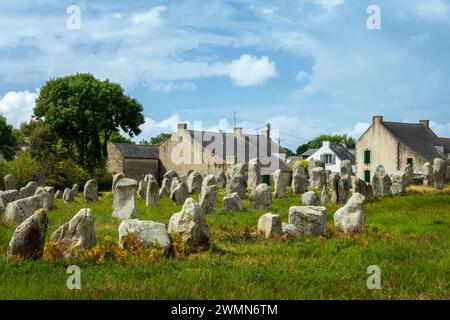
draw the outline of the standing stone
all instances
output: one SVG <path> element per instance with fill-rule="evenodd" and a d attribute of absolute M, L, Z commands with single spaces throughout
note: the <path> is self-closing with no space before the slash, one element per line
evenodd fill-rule
<path fill-rule="evenodd" d="M 428 162 L 426 162 L 423 166 L 423 175 L 424 179 L 423 180 L 423 184 L 427 186 L 432 186 L 434 185 L 433 172 L 433 166 Z"/>
<path fill-rule="evenodd" d="M 353 184 L 353 193 L 359 193 L 366 197 L 367 198 L 371 198 L 372 196 L 372 190 L 371 185 L 366 184 L 363 180 L 355 176 L 352 182 Z"/>
<path fill-rule="evenodd" d="M 181 182 L 180 178 L 177 176 L 173 178 L 171 183 L 170 190 L 171 195 L 172 193 Z"/>
<path fill-rule="evenodd" d="M 202 187 L 201 193 L 199 199 L 199 203 L 203 210 L 205 214 L 214 212 L 217 202 L 218 193 L 218 189 L 217 185 L 206 185 Z"/>
<path fill-rule="evenodd" d="M 138 194 L 141 200 L 146 198 L 146 193 L 148 185 L 148 181 L 144 179 L 141 179 L 138 186 Z"/>
<path fill-rule="evenodd" d="M 11 202 L 15 201 L 19 199 L 19 192 L 16 190 L 9 190 L 5 191 L 0 191 L 0 200 L 6 208 L 7 204 Z"/>
<path fill-rule="evenodd" d="M 308 165 L 308 172 L 310 179 L 312 175 L 312 170 L 316 168 L 321 168 L 325 169 L 325 165 L 324 162 L 321 161 L 313 158 L 311 158 Z"/>
<path fill-rule="evenodd" d="M 4 176 L 4 181 L 5 191 L 10 190 L 11 190 L 17 189 L 17 184 L 16 179 L 13 174 L 8 174 Z"/>
<path fill-rule="evenodd" d="M 154 176 L 152 174 L 148 174 L 144 176 L 143 180 L 146 181 L 156 180 Z"/>
<path fill-rule="evenodd" d="M 171 183 L 173 178 L 178 177 L 178 176 L 177 172 L 173 170 L 170 170 L 166 172 L 163 176 L 163 178 L 166 178 L 171 181 L 169 182 Z"/>
<path fill-rule="evenodd" d="M 358 193 L 354 193 L 347 203 L 342 208 L 338 209 L 334 215 L 334 222 L 336 229 L 347 234 L 348 233 L 358 232 L 363 230 L 365 226 L 366 213 L 365 208 L 365 197 Z"/>
<path fill-rule="evenodd" d="M 392 174 L 391 175 L 391 182 L 390 193 L 393 195 L 406 195 L 407 177 L 405 171 L 399 171 Z"/>
<path fill-rule="evenodd" d="M 62 198 L 64 202 L 65 203 L 69 203 L 74 201 L 75 195 L 75 190 L 68 188 L 67 187 L 64 191 Z"/>
<path fill-rule="evenodd" d="M 313 191 L 307 191 L 309 192 L 305 192 L 301 197 L 301 201 L 304 206 L 319 206 L 320 204 L 320 200 L 316 193 Z"/>
<path fill-rule="evenodd" d="M 238 193 L 236 192 L 233 193 L 228 195 L 226 195 L 223 199 L 223 208 L 229 211 L 241 211 L 243 210 L 243 206 L 240 198 Z"/>
<path fill-rule="evenodd" d="M 188 192 L 189 194 L 201 192 L 202 185 L 203 179 L 202 175 L 198 172 L 194 171 L 188 176 L 187 181 Z"/>
<path fill-rule="evenodd" d="M 279 169 L 278 169 L 273 173 L 274 187 L 275 185 L 274 196 L 276 198 L 281 198 L 285 196 L 286 190 L 286 182 L 283 175 L 282 171 Z"/>
<path fill-rule="evenodd" d="M 44 207 L 48 208 L 52 208 L 53 207 L 54 199 L 54 188 L 49 186 L 41 187 L 41 186 L 37 188 L 34 195 L 40 196 L 44 197 Z"/>
<path fill-rule="evenodd" d="M 338 192 L 339 184 L 340 177 L 338 173 L 331 173 L 328 180 L 328 184 L 330 185 L 331 189 L 331 201 L 333 204 L 337 204 L 339 201 L 339 196 Z"/>
<path fill-rule="evenodd" d="M 405 176 L 405 180 L 406 186 L 410 185 L 414 183 L 414 172 L 413 168 L 411 164 L 407 164 L 407 165 L 404 170 L 403 173 Z"/>
<path fill-rule="evenodd" d="M 94 179 L 90 179 L 92 180 L 87 181 L 84 187 L 84 197 L 86 202 L 94 201 L 98 201 L 98 184 L 96 180 Z"/>
<path fill-rule="evenodd" d="M 248 163 L 248 177 L 247 186 L 248 190 L 252 190 L 256 188 L 257 186 L 261 184 L 262 180 L 261 171 L 261 164 L 259 158 L 254 158 L 256 159 L 251 159 Z"/>
<path fill-rule="evenodd" d="M 126 236 L 131 235 L 137 238 L 140 242 L 140 248 L 150 248 L 154 246 L 160 247 L 167 253 L 169 252 L 171 245 L 171 241 L 168 233 L 167 233 L 165 225 L 162 223 L 151 221 L 142 221 L 135 219 L 127 219 L 122 221 L 119 227 L 119 246 L 122 248 L 126 248 Z"/>
<path fill-rule="evenodd" d="M 211 174 L 206 176 L 205 177 L 202 182 L 202 188 L 206 186 L 210 186 L 217 185 L 217 183 L 214 177 L 215 176 Z"/>
<path fill-rule="evenodd" d="M 55 193 L 54 198 L 57 199 L 61 199 L 63 195 L 64 194 L 60 191 L 62 190 L 57 190 Z"/>
<path fill-rule="evenodd" d="M 159 195 L 160 199 L 162 197 L 169 196 L 170 194 L 170 188 L 171 180 L 170 180 L 167 178 L 163 178 L 160 190 L 159 191 Z"/>
<path fill-rule="evenodd" d="M 151 207 L 156 207 L 159 203 L 160 202 L 159 191 L 157 181 L 154 179 L 148 180 L 148 184 L 146 192 L 146 206 Z"/>
<path fill-rule="evenodd" d="M 340 165 L 340 170 L 339 174 L 340 176 L 340 180 L 347 180 L 349 186 L 351 185 L 352 169 L 351 161 L 349 160 L 343 160 Z"/>
<path fill-rule="evenodd" d="M 263 215 L 258 219 L 257 228 L 257 232 L 262 235 L 266 238 L 269 238 L 275 236 L 280 236 L 282 233 L 282 224 L 280 215 L 277 214 L 267 213 Z"/>
<path fill-rule="evenodd" d="M 44 246 L 48 223 L 48 219 L 46 211 L 43 209 L 39 209 L 35 213 L 25 220 L 16 228 L 9 244 L 7 255 L 8 260 L 19 258 L 29 260 L 35 260 L 40 259 L 43 255 Z"/>
<path fill-rule="evenodd" d="M 267 184 L 263 183 L 262 183 L 257 186 L 257 187 L 253 189 L 250 195 L 249 203 L 249 207 L 256 209 L 264 209 L 269 207 L 272 203 L 272 194 L 270 188 Z"/>
<path fill-rule="evenodd" d="M 228 194 L 230 194 L 236 192 L 238 193 L 240 198 L 243 199 L 246 197 L 246 191 L 247 187 L 245 181 L 246 181 L 244 175 L 244 168 L 243 164 L 235 164 L 230 170 L 230 179 L 229 179 L 226 187 L 227 193 Z"/>
<path fill-rule="evenodd" d="M 321 190 L 326 183 L 326 174 L 325 170 L 321 167 L 318 167 L 311 170 L 310 181 L 310 185 L 312 188 L 316 188 Z"/>
<path fill-rule="evenodd" d="M 374 196 L 387 196 L 390 194 L 391 180 L 386 171 L 382 165 L 379 165 L 377 168 L 375 173 L 372 179 L 372 184 L 373 192 Z"/>
<path fill-rule="evenodd" d="M 24 198 L 32 196 L 35 192 L 37 188 L 37 184 L 34 182 L 30 182 L 24 187 L 20 188 L 19 194 L 19 198 Z"/>
<path fill-rule="evenodd" d="M 322 190 L 321 197 L 321 205 L 324 206 L 328 205 L 330 202 L 330 195 L 326 186 L 324 186 Z"/>
<path fill-rule="evenodd" d="M 297 163 L 294 167 L 293 171 L 292 180 L 292 190 L 294 194 L 302 194 L 307 191 L 308 184 L 308 180 L 304 169 L 301 163 Z"/>
<path fill-rule="evenodd" d="M 322 206 L 292 206 L 289 210 L 289 223 L 295 226 L 299 231 L 300 235 L 327 235 L 326 212 L 326 208 Z"/>
<path fill-rule="evenodd" d="M 36 212 L 35 211 L 42 208 L 46 210 L 49 209 L 46 196 L 42 195 L 37 195 L 10 202 L 6 207 L 6 220 L 18 223 L 17 222 L 21 223 L 22 222 L 31 216 Z"/>
<path fill-rule="evenodd" d="M 293 224 L 291 223 L 282 223 L 282 230 L 283 234 L 287 234 L 290 238 L 297 238 L 301 236 L 300 230 Z"/>
<path fill-rule="evenodd" d="M 0 224 L 1 224 L 3 220 L 4 210 L 5 212 L 5 207 L 2 201 L 0 199 Z"/>
<path fill-rule="evenodd" d="M 79 190 L 79 186 L 78 184 L 74 184 L 72 187 L 72 190 L 75 198 L 78 194 Z"/>
<path fill-rule="evenodd" d="M 94 217 L 91 209 L 85 208 L 79 211 L 72 219 L 63 225 L 54 232 L 51 237 L 51 241 L 58 244 L 62 251 L 62 255 L 69 258 L 75 249 L 89 249 L 96 245 L 96 235 L 94 227 Z"/>
<path fill-rule="evenodd" d="M 350 186 L 351 186 L 348 181 L 348 179 L 339 179 L 338 186 L 338 203 L 342 203 L 341 204 L 345 203 L 346 200 L 350 191 Z"/>
<path fill-rule="evenodd" d="M 216 181 L 219 188 L 222 188 L 226 186 L 227 180 L 226 176 L 223 169 L 220 169 L 214 176 Z"/>
<path fill-rule="evenodd" d="M 124 175 L 121 173 L 117 173 L 113 175 L 112 182 L 112 193 L 114 193 L 115 189 L 116 186 L 119 181 L 124 178 Z"/>
<path fill-rule="evenodd" d="M 131 219 L 136 218 L 136 195 L 138 184 L 136 180 L 131 179 L 127 178 L 123 178 L 117 183 L 115 191 L 113 197 L 113 209 L 112 216 L 116 218 L 122 219 Z"/>
<path fill-rule="evenodd" d="M 32 176 L 32 181 L 35 182 L 37 187 L 43 186 L 42 187 L 46 185 L 46 183 L 44 175 L 40 172 L 37 173 Z"/>
<path fill-rule="evenodd" d="M 170 197 L 175 204 L 178 205 L 183 205 L 188 195 L 188 188 L 185 182 L 179 182 L 171 193 Z M 176 177 L 172 180 L 175 181 Z"/>
<path fill-rule="evenodd" d="M 447 167 L 446 163 L 443 159 L 437 158 L 435 158 L 433 162 L 433 178 L 435 186 L 438 190 L 440 190 L 444 189 L 444 184 L 446 175 Z"/>
<path fill-rule="evenodd" d="M 206 220 L 205 215 L 200 205 L 191 198 L 187 198 L 180 213 L 173 214 L 169 221 L 168 232 L 170 234 L 180 234 L 182 241 L 190 245 L 191 249 L 195 251 L 208 248 L 209 240 L 211 235 Z"/>

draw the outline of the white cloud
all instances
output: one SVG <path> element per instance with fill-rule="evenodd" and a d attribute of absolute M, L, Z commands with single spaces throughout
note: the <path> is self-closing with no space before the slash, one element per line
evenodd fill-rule
<path fill-rule="evenodd" d="M 218 73 L 227 74 L 235 85 L 243 87 L 258 85 L 263 84 L 268 79 L 277 75 L 277 73 L 274 62 L 270 61 L 266 55 L 259 58 L 246 54 L 244 54 L 238 59 L 222 67 L 218 67 Z"/>
<path fill-rule="evenodd" d="M 38 96 L 38 94 L 34 92 L 24 91 L 10 91 L 5 94 L 0 100 L 0 113 L 2 114 L 7 118 L 7 122 L 11 124 L 15 127 L 19 127 L 20 123 L 24 122 L 29 121 L 33 112 L 35 105 L 35 101 Z"/>
<path fill-rule="evenodd" d="M 161 14 L 167 10 L 167 6 L 158 6 L 151 9 L 151 10 L 147 12 L 134 14 L 131 16 L 131 20 L 136 24 L 146 24 L 151 26 L 155 26 L 159 25 L 162 21 L 161 18 Z"/>
<path fill-rule="evenodd" d="M 450 14 L 450 7 L 447 0 L 428 0 L 426 1 L 416 1 L 413 5 L 415 11 L 419 19 L 425 20 L 431 22 L 444 22 L 448 23 L 448 21 Z"/>
<path fill-rule="evenodd" d="M 371 124 L 370 123 L 362 122 L 358 122 L 352 127 L 346 127 L 334 133 L 337 134 L 345 134 L 354 138 L 357 139 L 368 129 Z"/>
<path fill-rule="evenodd" d="M 321 6 L 326 9 L 329 10 L 340 5 L 344 4 L 345 0 L 314 0 L 314 3 Z"/>
<path fill-rule="evenodd" d="M 197 90 L 197 86 L 194 83 L 190 82 L 172 82 L 156 81 L 149 84 L 148 85 L 148 86 L 151 91 L 163 93 L 170 93 L 174 91 L 193 91 Z"/>

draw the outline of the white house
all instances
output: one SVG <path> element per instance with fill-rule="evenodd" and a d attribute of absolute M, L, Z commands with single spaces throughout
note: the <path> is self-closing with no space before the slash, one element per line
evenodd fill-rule
<path fill-rule="evenodd" d="M 323 141 L 321 147 L 313 152 L 306 160 L 309 161 L 313 158 L 321 161 L 325 163 L 325 169 L 330 170 L 333 172 L 339 172 L 340 168 L 340 165 L 343 160 L 350 160 L 352 164 L 353 173 L 356 169 L 355 164 L 355 157 L 353 153 L 347 148 L 345 144 L 341 143 L 337 144 L 332 144 L 328 141 Z"/>

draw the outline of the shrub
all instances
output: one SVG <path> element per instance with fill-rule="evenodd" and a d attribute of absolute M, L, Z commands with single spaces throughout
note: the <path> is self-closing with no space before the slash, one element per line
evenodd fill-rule
<path fill-rule="evenodd" d="M 4 161 L 0 162 L 0 177 L 2 182 L 4 177 L 4 176 L 8 174 L 13 174 L 17 180 L 18 188 L 25 185 L 29 182 L 33 180 L 33 176 L 40 172 L 40 167 L 38 163 L 33 159 L 28 151 L 20 151 L 13 160 L 9 161 Z"/>

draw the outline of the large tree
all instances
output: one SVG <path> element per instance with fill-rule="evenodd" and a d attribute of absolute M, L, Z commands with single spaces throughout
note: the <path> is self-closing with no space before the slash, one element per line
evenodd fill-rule
<path fill-rule="evenodd" d="M 48 124 L 74 160 L 92 173 L 96 166 L 103 164 L 107 154 L 107 144 L 113 134 L 117 133 L 121 130 L 131 137 L 140 133 L 139 126 L 144 123 L 143 108 L 139 102 L 124 94 L 123 88 L 118 84 L 107 81 L 100 81 L 90 74 L 77 74 L 49 80 L 41 89 L 34 110 L 34 114 L 38 121 L 43 121 Z"/>
<path fill-rule="evenodd" d="M 341 142 L 345 142 L 348 148 L 355 148 L 355 139 L 344 134 L 345 135 L 325 135 L 325 134 L 316 137 L 312 140 L 305 144 L 301 145 L 297 148 L 296 153 L 298 155 L 300 155 L 306 151 L 311 148 L 319 148 L 322 146 L 322 142 L 325 141 L 329 141 L 334 144 L 340 143 Z"/>
<path fill-rule="evenodd" d="M 11 160 L 14 156 L 18 148 L 17 139 L 16 135 L 12 126 L 7 123 L 6 118 L 2 115 L 0 115 L 0 152 L 6 160 Z"/>

